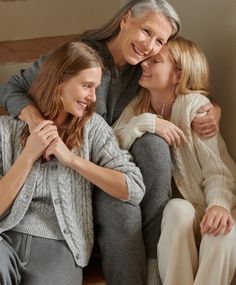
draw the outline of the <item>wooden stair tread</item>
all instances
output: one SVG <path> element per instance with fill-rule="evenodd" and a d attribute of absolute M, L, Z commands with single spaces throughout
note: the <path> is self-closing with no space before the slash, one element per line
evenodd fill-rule
<path fill-rule="evenodd" d="M 78 37 L 78 35 L 69 35 L 65 36 L 59 36 L 39 38 L 23 40 L 9 41 L 0 42 L 0 65 L 6 64 L 10 64 L 23 63 L 31 62 L 37 59 L 41 55 L 48 53 L 51 50 L 57 48 L 57 47 Z"/>

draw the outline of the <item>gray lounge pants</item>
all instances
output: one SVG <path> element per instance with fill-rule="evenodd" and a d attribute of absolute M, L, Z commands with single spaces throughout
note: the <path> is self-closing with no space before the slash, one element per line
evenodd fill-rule
<path fill-rule="evenodd" d="M 82 269 L 76 265 L 72 254 L 64 241 L 46 239 L 32 236 L 11 231 L 9 231 L 0 235 L 0 284 L 3 285 L 77 285 L 82 285 Z"/>
<path fill-rule="evenodd" d="M 95 235 L 99 244 L 101 253 L 103 269 L 106 279 L 108 285 L 142 285 L 146 284 L 147 276 L 147 258 L 152 259 L 156 259 L 157 245 L 160 234 L 162 214 L 164 208 L 171 196 L 171 173 L 172 165 L 170 155 L 169 147 L 163 139 L 153 134 L 148 133 L 136 140 L 131 149 L 132 154 L 136 164 L 141 170 L 146 188 L 146 192 L 140 207 L 125 203 L 117 199 L 113 198 L 97 188 L 93 190 L 93 203 L 95 226 Z"/>

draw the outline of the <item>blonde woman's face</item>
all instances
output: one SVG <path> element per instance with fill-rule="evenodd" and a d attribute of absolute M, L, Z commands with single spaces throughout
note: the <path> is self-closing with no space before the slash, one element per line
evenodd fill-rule
<path fill-rule="evenodd" d="M 167 47 L 163 47 L 163 48 L 160 52 L 160 53 L 148 59 L 141 63 L 142 69 L 142 73 L 141 77 L 139 81 L 139 84 L 150 91 L 155 90 L 166 90 L 171 89 L 172 91 L 173 85 L 177 83 L 177 72 L 173 62 L 170 55 Z"/>
<path fill-rule="evenodd" d="M 96 101 L 96 88 L 100 85 L 102 72 L 101 67 L 91 68 L 80 71 L 78 74 L 60 85 L 60 93 L 64 109 L 64 114 L 69 113 L 76 117 L 81 117 L 84 111 L 89 104 Z"/>
<path fill-rule="evenodd" d="M 146 13 L 142 16 L 136 17 L 132 17 L 130 12 L 124 17 L 121 23 L 121 29 L 119 34 L 120 44 L 120 55 L 123 59 L 123 63 L 128 63 L 132 65 L 135 65 L 149 57 L 157 54 L 170 37 L 172 32 L 172 28 L 167 18 L 158 12 L 151 11 Z"/>

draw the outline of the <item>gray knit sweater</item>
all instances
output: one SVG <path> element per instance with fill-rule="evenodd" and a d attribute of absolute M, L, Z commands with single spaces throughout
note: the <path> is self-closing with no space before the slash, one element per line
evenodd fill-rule
<path fill-rule="evenodd" d="M 54 183 L 54 187 L 51 187 L 51 194 L 53 205 L 63 237 L 67 243 L 75 259 L 76 265 L 83 266 L 87 265 L 91 253 L 93 242 L 93 232 L 92 209 L 91 196 L 92 184 L 79 174 L 68 167 L 63 166 L 61 163 L 57 162 L 57 168 L 53 162 L 54 167 L 48 168 L 47 179 L 47 184 Z M 84 132 L 84 144 L 80 154 L 84 158 L 104 167 L 115 169 L 124 173 L 128 188 L 129 193 L 128 202 L 136 205 L 140 202 L 144 194 L 144 187 L 141 174 L 139 170 L 130 160 L 130 155 L 125 151 L 120 150 L 112 130 L 100 116 L 95 114 L 86 125 Z M 0 118 L 0 176 L 5 175 L 21 152 L 21 146 L 19 141 L 19 137 L 24 123 L 13 119 L 8 116 L 4 116 Z M 8 214 L 0 219 L 0 233 L 11 229 L 17 225 L 23 218 L 32 200 L 37 179 L 39 178 L 40 159 L 35 162 L 28 176 L 11 209 Z M 55 184 L 55 179 L 50 180 L 50 172 L 57 172 L 57 184 Z M 74 153 L 78 153 L 77 149 L 73 149 Z"/>

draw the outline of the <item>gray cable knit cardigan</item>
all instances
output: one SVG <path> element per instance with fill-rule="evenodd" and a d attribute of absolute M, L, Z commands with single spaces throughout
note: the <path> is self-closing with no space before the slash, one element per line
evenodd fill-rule
<path fill-rule="evenodd" d="M 65 166 L 58 162 L 57 168 L 53 167 L 50 171 L 57 171 L 58 175 L 58 183 L 51 193 L 53 204 L 62 234 L 72 253 L 78 266 L 86 266 L 90 256 L 93 244 L 93 230 L 92 207 L 91 197 L 92 183 L 70 168 Z M 137 205 L 141 200 L 144 194 L 144 186 L 141 174 L 138 168 L 131 162 L 129 153 L 120 149 L 111 129 L 99 115 L 95 114 L 87 123 L 84 130 L 84 144 L 80 153 L 82 157 L 104 167 L 115 169 L 124 173 L 129 193 L 128 202 Z M 21 152 L 21 146 L 19 137 L 24 123 L 7 116 L 2 116 L 0 119 L 0 176 L 5 175 Z M 34 164 L 23 186 L 9 212 L 4 216 L 0 218 L 0 233 L 11 229 L 23 219 L 31 201 L 39 172 L 40 158 Z M 75 153 L 79 152 L 74 149 Z M 47 182 L 50 183 L 50 178 Z"/>

